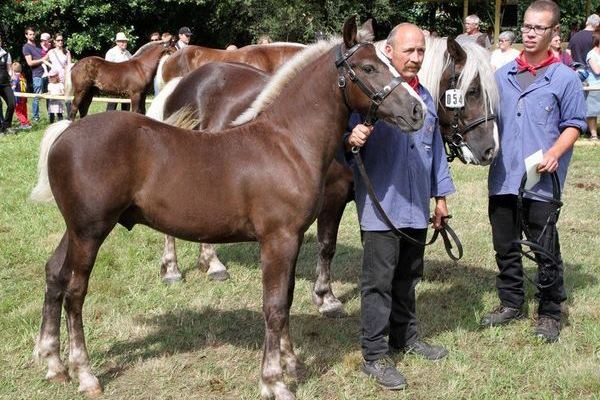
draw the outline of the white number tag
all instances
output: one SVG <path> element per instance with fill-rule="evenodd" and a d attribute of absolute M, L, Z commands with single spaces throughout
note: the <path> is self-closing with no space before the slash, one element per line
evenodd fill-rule
<path fill-rule="evenodd" d="M 462 91 L 458 89 L 450 89 L 445 92 L 445 104 L 447 108 L 460 108 L 464 107 L 464 95 Z"/>

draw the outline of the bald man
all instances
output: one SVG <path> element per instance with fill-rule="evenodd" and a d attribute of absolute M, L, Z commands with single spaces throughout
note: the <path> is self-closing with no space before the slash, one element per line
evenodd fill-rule
<path fill-rule="evenodd" d="M 427 113 L 423 127 L 417 132 L 409 134 L 380 120 L 373 127 L 362 124 L 362 117 L 356 113 L 352 114 L 348 131 L 344 138 L 347 151 L 353 146 L 360 147 L 365 166 L 380 202 L 396 228 L 418 241 L 425 242 L 430 212 L 430 202 L 433 197 L 435 204 L 433 227 L 438 230 L 447 216 L 446 196 L 455 191 L 448 167 L 435 108 L 431 95 L 419 82 L 417 76 L 424 58 L 425 40 L 421 29 L 412 24 L 400 24 L 391 31 L 384 49 L 385 54 L 403 78 L 416 90 L 427 107 Z M 423 342 L 419 337 L 417 329 L 415 287 L 422 276 L 424 248 L 399 236 L 384 222 L 368 197 L 367 191 L 355 165 L 354 168 L 356 199 L 364 251 L 361 284 L 361 343 L 363 358 L 363 372 L 385 388 L 392 390 L 403 389 L 406 385 L 406 379 L 397 369 L 390 355 L 401 352 L 418 355 L 432 361 L 446 357 L 446 349 Z M 389 341 L 384 337 L 389 331 Z"/>

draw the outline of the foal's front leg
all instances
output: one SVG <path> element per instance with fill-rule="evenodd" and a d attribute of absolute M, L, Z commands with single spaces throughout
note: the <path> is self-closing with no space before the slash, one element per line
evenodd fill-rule
<path fill-rule="evenodd" d="M 178 267 L 175 240 L 175 238 L 165 234 L 165 244 L 163 256 L 161 262 L 161 267 L 160 274 L 162 278 L 163 282 L 169 284 L 177 282 L 182 279 L 182 275 Z"/>
<path fill-rule="evenodd" d="M 295 373 L 298 361 L 294 352 L 288 329 L 289 321 L 289 313 L 293 298 L 294 280 L 294 273 L 301 237 L 287 233 L 284 233 L 261 242 L 261 256 L 263 288 L 263 309 L 265 321 L 265 340 L 261 376 L 261 395 L 265 398 L 270 398 L 274 396 L 276 400 L 292 400 L 296 398 L 283 381 L 282 361 L 288 371 Z"/>
<path fill-rule="evenodd" d="M 225 266 L 219 259 L 214 245 L 205 243 L 201 243 L 199 247 L 199 255 L 197 263 L 197 267 L 203 271 L 206 271 L 210 279 L 216 281 L 223 281 L 229 279 L 230 275 Z"/>

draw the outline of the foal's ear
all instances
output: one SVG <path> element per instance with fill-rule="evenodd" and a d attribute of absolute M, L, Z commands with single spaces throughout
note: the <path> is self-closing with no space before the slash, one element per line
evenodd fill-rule
<path fill-rule="evenodd" d="M 347 19 L 343 27 L 343 36 L 344 44 L 346 48 L 350 48 L 357 43 L 357 31 L 356 14 Z"/>
<path fill-rule="evenodd" d="M 467 58 L 466 54 L 464 50 L 456 41 L 451 35 L 447 39 L 447 50 L 449 54 L 454 60 L 456 64 L 464 64 Z"/>
<path fill-rule="evenodd" d="M 357 40 L 360 42 L 371 42 L 374 40 L 375 36 L 373 25 L 373 21 L 372 19 L 368 19 L 365 23 L 364 22 L 359 30 L 358 29 Z"/>

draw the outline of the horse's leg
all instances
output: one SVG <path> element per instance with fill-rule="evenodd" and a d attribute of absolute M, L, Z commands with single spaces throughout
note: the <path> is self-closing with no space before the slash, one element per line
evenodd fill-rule
<path fill-rule="evenodd" d="M 352 190 L 352 178 L 350 174 L 349 176 L 340 177 L 337 181 L 327 185 L 325 189 L 325 198 L 317 219 L 317 236 L 319 249 L 319 253 L 316 271 L 318 276 L 313 288 L 312 300 L 314 304 L 318 307 L 318 311 L 324 316 L 337 318 L 347 316 L 343 304 L 337 299 L 333 293 L 331 286 L 331 264 L 335 253 L 339 226 L 346 205 Z"/>
<path fill-rule="evenodd" d="M 34 358 L 47 360 L 48 366 L 48 371 L 46 375 L 47 380 L 53 382 L 67 382 L 70 378 L 68 372 L 60 358 L 60 332 L 61 310 L 66 288 L 70 275 L 69 270 L 65 269 L 65 260 L 68 242 L 68 237 L 66 232 L 60 243 L 47 263 L 45 268 L 46 276 L 46 283 L 44 304 L 42 314 L 42 321 L 40 331 L 35 348 L 34 353 Z"/>
<path fill-rule="evenodd" d="M 138 108 L 139 111 L 136 112 L 138 112 L 145 115 L 146 111 L 146 93 L 144 89 L 140 97 Z"/>
<path fill-rule="evenodd" d="M 74 94 L 71 106 L 71 110 L 69 114 L 69 119 L 74 121 L 76 117 L 81 103 L 86 94 L 86 90 L 78 89 L 74 90 Z"/>
<path fill-rule="evenodd" d="M 91 105 L 94 94 L 94 90 L 88 90 L 82 97 L 78 107 L 80 116 L 82 118 L 86 116 L 89 110 L 90 105 Z"/>
<path fill-rule="evenodd" d="M 182 275 L 178 267 L 176 251 L 175 238 L 165 234 L 165 244 L 163 256 L 161 262 L 161 272 L 160 272 L 163 282 L 170 284 L 182 280 Z"/>
<path fill-rule="evenodd" d="M 197 263 L 197 267 L 204 271 L 206 271 L 210 279 L 216 281 L 223 281 L 229 279 L 230 276 L 226 268 L 218 258 L 214 245 L 211 244 L 201 243 L 199 247 L 199 255 Z"/>
<path fill-rule="evenodd" d="M 286 369 L 294 371 L 298 361 L 294 353 L 292 344 L 287 327 L 289 323 L 289 311 L 293 298 L 295 264 L 297 259 L 301 239 L 300 235 L 285 233 L 278 235 L 272 235 L 267 239 L 261 240 L 261 257 L 263 288 L 263 310 L 265 321 L 265 339 L 261 373 L 261 395 L 266 398 L 274 396 L 278 400 L 291 400 L 295 398 L 283 381 L 282 361 L 284 362 Z"/>
<path fill-rule="evenodd" d="M 66 312 L 69 337 L 69 361 L 72 372 L 78 375 L 79 383 L 78 391 L 90 396 L 95 396 L 102 393 L 102 389 L 98 380 L 92 373 L 85 341 L 82 317 L 82 310 L 88 286 L 89 277 L 93 267 L 98 250 L 106 234 L 101 234 L 88 237 L 78 237 L 70 231 L 69 238 L 69 244 L 65 264 L 69 266 L 72 271 L 65 295 L 64 306 Z"/>
<path fill-rule="evenodd" d="M 131 100 L 131 111 L 134 112 L 139 113 L 143 113 L 140 108 L 141 101 L 142 97 L 140 93 L 132 93 L 130 98 Z"/>

